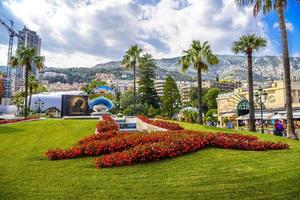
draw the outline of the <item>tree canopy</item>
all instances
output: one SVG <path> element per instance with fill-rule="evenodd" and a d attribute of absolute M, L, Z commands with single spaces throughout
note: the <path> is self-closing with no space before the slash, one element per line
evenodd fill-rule
<path fill-rule="evenodd" d="M 177 112 L 181 105 L 181 99 L 179 91 L 176 83 L 172 77 L 170 76 L 169 76 L 164 80 L 166 81 L 164 85 L 163 91 L 162 104 L 162 109 L 164 114 L 169 117 L 172 118 L 175 113 Z"/>

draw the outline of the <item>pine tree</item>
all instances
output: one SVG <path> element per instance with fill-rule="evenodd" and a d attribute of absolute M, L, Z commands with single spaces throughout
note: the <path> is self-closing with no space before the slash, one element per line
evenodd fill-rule
<path fill-rule="evenodd" d="M 174 80 L 171 76 L 169 76 L 165 79 L 166 81 L 164 85 L 162 101 L 163 105 L 162 109 L 165 115 L 166 115 L 170 118 L 174 117 L 173 116 L 180 107 L 181 103 L 180 98 L 180 94 L 177 86 Z"/>
<path fill-rule="evenodd" d="M 145 54 L 141 59 L 140 66 L 140 72 L 139 89 L 138 91 L 139 95 L 139 100 L 141 104 L 145 104 L 149 106 L 151 106 L 155 108 L 159 108 L 160 104 L 159 98 L 155 89 L 154 85 L 155 75 L 156 65 L 151 55 L 149 54 Z"/>

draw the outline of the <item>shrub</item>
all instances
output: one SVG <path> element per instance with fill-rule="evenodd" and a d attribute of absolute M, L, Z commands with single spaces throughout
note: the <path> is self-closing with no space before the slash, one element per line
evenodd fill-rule
<path fill-rule="evenodd" d="M 113 119 L 110 115 L 105 115 L 103 116 L 102 117 L 102 121 L 99 121 L 96 126 L 96 133 L 98 134 L 113 130 L 114 131 L 119 131 L 119 126 Z"/>

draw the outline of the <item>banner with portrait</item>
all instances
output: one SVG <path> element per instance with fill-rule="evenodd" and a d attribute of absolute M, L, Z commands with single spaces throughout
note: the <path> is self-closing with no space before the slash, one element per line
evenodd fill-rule
<path fill-rule="evenodd" d="M 90 115 L 90 110 L 88 104 L 88 96 L 72 95 L 62 95 L 62 106 L 61 113 L 62 117 L 67 116 L 85 116 Z"/>

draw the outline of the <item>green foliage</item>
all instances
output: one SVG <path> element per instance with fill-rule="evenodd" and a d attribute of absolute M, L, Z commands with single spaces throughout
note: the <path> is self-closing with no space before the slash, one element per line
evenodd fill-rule
<path fill-rule="evenodd" d="M 160 114 L 161 112 L 162 111 L 158 108 L 155 108 L 151 106 L 148 108 L 147 116 L 152 118 Z"/>
<path fill-rule="evenodd" d="M 220 90 L 216 88 L 211 88 L 207 90 L 206 94 L 205 94 L 203 99 L 206 104 L 208 109 L 213 109 L 217 108 L 217 100 L 216 100 L 220 92 Z"/>
<path fill-rule="evenodd" d="M 192 110 L 186 109 L 184 110 L 183 110 L 179 113 L 178 118 L 180 121 L 193 123 L 197 122 L 198 118 L 198 112 Z"/>
<path fill-rule="evenodd" d="M 133 114 L 133 110 L 132 109 L 128 107 L 129 108 L 124 109 L 123 114 L 124 112 L 124 115 L 128 116 L 132 116 Z"/>
<path fill-rule="evenodd" d="M 136 109 L 135 113 L 132 114 L 141 115 L 147 115 L 148 110 L 148 106 L 144 104 L 140 104 L 140 103 L 136 105 Z M 133 112 L 133 105 L 130 105 L 129 107 Z"/>
<path fill-rule="evenodd" d="M 176 83 L 172 77 L 170 76 L 169 76 L 164 80 L 166 81 L 164 85 L 163 92 L 162 103 L 162 107 L 163 113 L 169 117 L 170 118 L 172 118 L 175 113 L 177 113 L 181 105 L 181 99 L 179 91 Z"/>
<path fill-rule="evenodd" d="M 205 121 L 210 122 L 216 122 L 218 121 L 217 114 L 217 109 L 211 109 L 207 111 L 205 115 Z"/>
<path fill-rule="evenodd" d="M 31 47 L 28 48 L 23 46 L 23 47 L 17 49 L 16 55 L 11 57 L 10 62 L 11 67 L 25 67 L 25 99 L 24 114 L 25 118 L 27 118 L 27 114 L 28 108 L 27 109 L 28 103 L 27 105 L 28 87 L 28 79 L 29 73 L 32 69 L 33 62 L 37 70 L 40 70 L 44 68 L 44 65 L 45 57 L 41 56 L 38 56 L 37 57 L 35 48 L 31 48 Z"/>
<path fill-rule="evenodd" d="M 225 117 L 227 118 L 224 118 L 223 122 L 226 124 L 230 121 L 229 118 Z"/>
<path fill-rule="evenodd" d="M 24 104 L 24 98 L 25 100 L 24 95 L 24 93 L 18 92 L 17 92 L 12 96 L 11 103 L 12 103 L 17 106 L 18 112 L 17 110 L 18 114 L 19 114 L 21 110 L 22 108 L 23 110 Z"/>
<path fill-rule="evenodd" d="M 149 54 L 145 54 L 141 59 L 140 77 L 138 94 L 139 94 L 139 99 L 142 104 L 146 104 L 155 108 L 159 108 L 159 98 L 156 91 L 154 87 L 155 73 L 156 68 L 157 68 L 151 55 Z"/>
<path fill-rule="evenodd" d="M 203 124 L 202 115 L 203 111 L 202 102 L 202 71 L 207 71 L 209 65 L 214 65 L 219 63 L 218 59 L 216 55 L 214 55 L 207 41 L 206 40 L 203 44 L 198 40 L 193 40 L 190 49 L 187 50 L 183 52 L 183 55 L 180 61 L 182 67 L 182 71 L 185 72 L 189 67 L 193 65 L 194 69 L 197 70 L 198 85 L 198 96 L 197 96 L 199 104 L 201 104 L 197 106 L 200 107 L 198 115 L 200 125 L 201 124 Z"/>
<path fill-rule="evenodd" d="M 125 109 L 129 107 L 129 106 L 133 104 L 133 90 L 127 90 L 129 91 L 125 91 L 122 95 L 121 93 L 120 102 L 120 109 Z"/>
<path fill-rule="evenodd" d="M 136 67 L 135 65 L 139 62 L 141 58 L 141 54 L 143 51 L 144 50 L 137 45 L 133 45 L 128 49 L 122 59 L 121 64 L 127 69 Z"/>
<path fill-rule="evenodd" d="M 259 50 L 260 48 L 268 46 L 267 45 L 267 41 L 265 38 L 258 36 L 255 35 L 257 34 L 247 34 L 249 35 L 244 35 L 239 38 L 239 40 L 234 42 L 232 49 L 232 51 L 236 54 L 240 53 L 251 54 L 255 51 Z"/>

